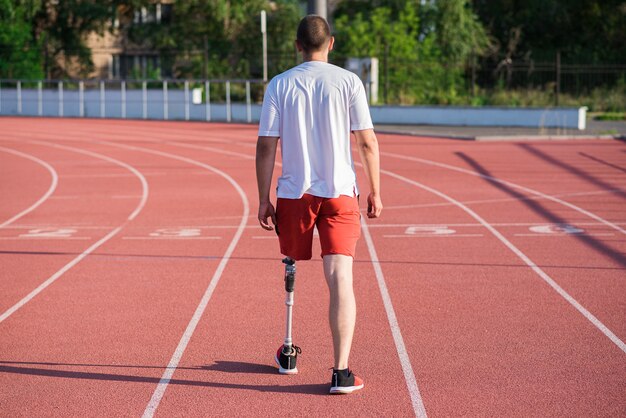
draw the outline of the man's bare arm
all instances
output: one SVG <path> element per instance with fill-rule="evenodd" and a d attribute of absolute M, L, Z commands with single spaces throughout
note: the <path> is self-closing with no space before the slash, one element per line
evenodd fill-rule
<path fill-rule="evenodd" d="M 380 192 L 380 161 L 378 143 L 376 136 L 372 128 L 364 130 L 353 131 L 356 138 L 357 146 L 363 167 L 367 177 L 370 189 L 370 193 L 367 198 L 368 206 L 368 217 L 372 218 L 376 218 L 380 216 L 383 207 Z"/>
<path fill-rule="evenodd" d="M 266 137 L 260 136 L 257 141 L 256 154 L 256 170 L 259 199 L 259 204 L 258 219 L 262 228 L 269 230 L 274 229 L 269 223 L 267 218 L 270 217 L 274 226 L 276 223 L 275 210 L 270 201 L 270 191 L 278 141 L 279 137 Z"/>

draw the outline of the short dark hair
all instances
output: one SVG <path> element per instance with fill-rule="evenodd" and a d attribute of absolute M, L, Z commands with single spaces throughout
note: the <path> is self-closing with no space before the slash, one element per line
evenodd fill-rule
<path fill-rule="evenodd" d="M 308 53 L 319 51 L 329 41 L 331 36 L 330 27 L 327 21 L 323 17 L 316 15 L 308 15 L 300 21 L 297 31 L 297 39 L 305 52 Z"/>

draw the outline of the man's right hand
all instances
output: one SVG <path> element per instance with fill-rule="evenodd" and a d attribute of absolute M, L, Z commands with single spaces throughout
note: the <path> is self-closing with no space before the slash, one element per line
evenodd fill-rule
<path fill-rule="evenodd" d="M 270 231 L 274 229 L 272 225 L 269 225 L 268 218 L 271 218 L 273 225 L 276 225 L 276 220 L 275 209 L 271 202 L 267 201 L 268 202 L 260 202 L 259 204 L 258 219 L 260 224 L 263 229 Z"/>
<path fill-rule="evenodd" d="M 374 195 L 370 193 L 368 196 L 367 201 L 368 204 L 367 213 L 368 218 L 378 218 L 382 211 L 383 207 L 381 199 L 378 195 Z"/>

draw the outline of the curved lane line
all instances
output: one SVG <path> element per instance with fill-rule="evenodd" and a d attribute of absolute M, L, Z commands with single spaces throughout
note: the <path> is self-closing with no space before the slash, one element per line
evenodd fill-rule
<path fill-rule="evenodd" d="M 445 194 L 437 190 L 410 179 L 386 170 L 381 170 L 382 173 L 432 193 L 456 205 L 479 222 L 525 263 L 550 286 L 586 318 L 621 350 L 626 354 L 626 344 L 622 341 L 598 319 L 585 308 L 562 288 L 546 273 L 539 267 L 527 256 L 490 224 L 475 212 L 460 202 Z"/>
<path fill-rule="evenodd" d="M 31 160 L 41 165 L 47 169 L 51 175 L 52 179 L 50 186 L 46 193 L 40 197 L 40 199 L 28 208 L 19 213 L 1 224 L 0 225 L 0 229 L 10 224 L 34 210 L 46 201 L 54 192 L 58 184 L 58 175 L 55 169 L 48 163 L 34 156 L 12 149 L 0 146 L 0 150 L 9 153 Z"/>
<path fill-rule="evenodd" d="M 447 169 L 483 178 L 517 189 L 521 190 L 568 207 L 602 223 L 626 235 L 626 230 L 617 225 L 573 204 L 555 197 L 524 186 L 494 177 L 451 165 L 446 164 L 420 158 L 386 152 L 381 152 L 381 155 L 420 163 Z"/>
<path fill-rule="evenodd" d="M 369 251 L 377 282 L 392 334 L 403 372 L 415 415 L 419 418 L 426 418 L 427 416 L 424 405 L 415 376 L 395 313 L 376 251 L 368 226 L 364 218 L 361 218 L 361 223 L 365 240 Z M 213 147 L 198 146 L 176 142 L 166 142 L 169 144 L 189 148 L 210 151 L 214 151 Z M 247 154 L 227 151 L 227 154 L 249 159 L 255 158 Z M 278 161 L 275 165 L 281 165 Z"/>
<path fill-rule="evenodd" d="M 75 258 L 55 273 L 21 300 L 6 311 L 0 317 L 0 323 L 1 323 L 19 309 L 31 300 L 65 273 L 104 243 L 117 234 L 127 223 L 131 221 L 138 215 L 145 205 L 148 195 L 148 184 L 144 176 L 137 170 L 133 167 L 123 162 L 101 154 L 77 148 L 40 141 L 28 141 L 28 142 L 67 150 L 87 155 L 110 162 L 123 167 L 130 171 L 138 177 L 142 185 L 142 197 L 138 205 L 123 224 L 114 229 Z"/>
<path fill-rule="evenodd" d="M 198 161 L 174 154 L 141 147 L 131 146 L 103 141 L 92 141 L 99 143 L 130 150 L 148 153 L 185 162 L 211 171 L 223 177 L 236 189 L 243 203 L 243 213 L 237 230 L 215 272 L 180 340 L 178 345 L 155 390 L 142 416 L 145 418 L 154 416 L 170 381 L 202 316 L 227 264 L 245 229 L 249 213 L 249 203 L 246 194 L 239 184 L 228 174 L 216 168 Z"/>

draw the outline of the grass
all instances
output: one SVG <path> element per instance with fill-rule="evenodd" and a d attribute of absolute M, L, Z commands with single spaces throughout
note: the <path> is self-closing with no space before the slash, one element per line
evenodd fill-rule
<path fill-rule="evenodd" d="M 606 121 L 621 121 L 626 120 L 626 112 L 607 112 L 605 113 L 601 113 L 593 115 L 593 119 L 595 120 Z"/>

